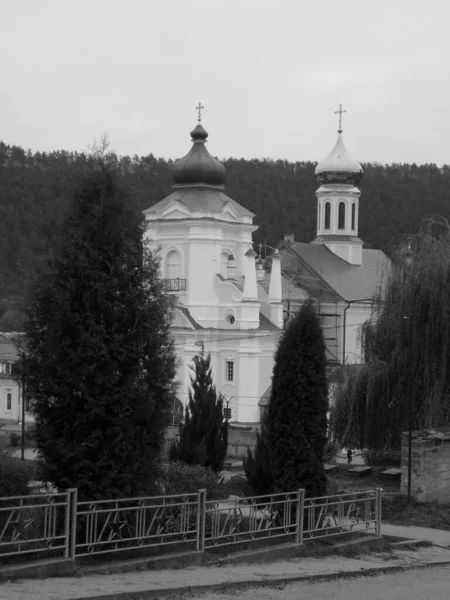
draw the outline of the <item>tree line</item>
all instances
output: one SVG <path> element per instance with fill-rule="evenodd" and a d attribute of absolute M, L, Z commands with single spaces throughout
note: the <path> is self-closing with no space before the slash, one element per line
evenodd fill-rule
<path fill-rule="evenodd" d="M 0 290 L 0 329 L 4 331 L 22 329 L 22 311 L 26 274 L 45 260 L 54 246 L 69 213 L 74 189 L 88 173 L 88 154 L 61 150 L 48 153 L 27 151 L 18 146 L 10 146 L 0 142 Z M 229 158 L 224 161 L 227 171 L 226 194 L 256 214 L 255 221 L 259 228 L 254 237 L 255 244 L 264 243 L 274 247 L 286 232 L 294 233 L 298 241 L 312 241 L 316 232 L 315 163 L 311 161 L 294 163 L 284 160 Z M 367 247 L 384 248 L 394 236 L 415 231 L 421 219 L 435 213 L 450 219 L 450 166 L 395 164 L 363 164 L 364 178 L 360 185 L 362 191 L 359 232 Z M 129 190 L 141 212 L 170 193 L 172 182 L 170 172 L 171 161 L 153 156 L 118 156 L 112 153 L 109 159 L 115 163 L 120 184 Z"/>

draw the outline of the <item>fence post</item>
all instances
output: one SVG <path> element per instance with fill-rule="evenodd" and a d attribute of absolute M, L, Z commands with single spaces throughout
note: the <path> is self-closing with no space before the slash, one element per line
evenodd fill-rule
<path fill-rule="evenodd" d="M 76 537 L 77 513 L 77 509 L 78 491 L 76 488 L 72 488 L 67 491 L 70 495 L 70 500 L 69 504 L 70 510 L 70 539 L 69 554 L 68 558 L 75 561 Z"/>
<path fill-rule="evenodd" d="M 377 488 L 376 491 L 376 508 L 375 512 L 376 522 L 376 528 L 375 532 L 377 537 L 381 537 L 381 530 L 382 508 L 382 494 L 383 490 L 381 488 Z"/>
<path fill-rule="evenodd" d="M 197 548 L 196 548 L 198 552 L 204 552 L 205 546 L 206 505 L 206 489 L 198 489 L 197 510 Z"/>
<path fill-rule="evenodd" d="M 304 509 L 305 489 L 299 489 L 297 493 L 297 499 L 296 522 L 296 543 L 301 545 L 303 542 L 303 531 L 304 513 Z"/>

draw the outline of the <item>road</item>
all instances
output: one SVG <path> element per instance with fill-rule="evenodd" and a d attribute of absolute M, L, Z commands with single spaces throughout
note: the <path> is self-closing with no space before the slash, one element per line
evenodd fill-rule
<path fill-rule="evenodd" d="M 411 570 L 367 577 L 337 580 L 326 582 L 292 584 L 275 588 L 262 588 L 242 590 L 235 590 L 230 593 L 210 593 L 203 595 L 191 597 L 199 600 L 266 600 L 448 600 L 450 596 L 450 566 Z"/>

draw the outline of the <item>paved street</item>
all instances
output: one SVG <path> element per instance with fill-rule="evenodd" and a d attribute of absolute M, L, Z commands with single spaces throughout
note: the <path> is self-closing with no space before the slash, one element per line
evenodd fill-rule
<path fill-rule="evenodd" d="M 231 593 L 209 593 L 204 595 L 191 597 L 191 600 L 236 600 L 237 596 L 241 600 L 298 600 L 447 600 L 450 596 L 450 566 L 444 566 L 375 576 L 325 582 L 309 583 L 300 583 L 281 586 L 277 589 L 271 588 L 250 589 L 242 591 L 235 590 Z"/>

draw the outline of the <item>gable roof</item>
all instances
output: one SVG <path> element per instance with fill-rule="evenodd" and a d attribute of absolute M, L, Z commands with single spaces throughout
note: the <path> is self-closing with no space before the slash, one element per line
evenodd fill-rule
<path fill-rule="evenodd" d="M 391 261 L 382 251 L 371 249 L 362 249 L 362 265 L 354 265 L 349 263 L 335 254 L 324 245 L 318 244 L 297 242 L 284 246 L 290 248 L 300 259 L 316 272 L 319 277 L 345 301 L 361 301 L 374 299 L 383 294 L 391 268 Z"/>

